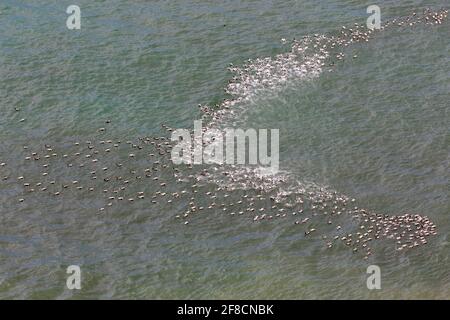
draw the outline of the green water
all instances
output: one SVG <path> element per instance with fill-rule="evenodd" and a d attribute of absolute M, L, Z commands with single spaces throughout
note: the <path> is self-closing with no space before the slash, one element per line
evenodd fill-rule
<path fill-rule="evenodd" d="M 217 214 L 197 218 L 187 226 L 172 218 L 181 209 L 168 204 L 155 210 L 143 202 L 99 215 L 97 204 L 72 195 L 64 201 L 51 201 L 44 198 L 29 205 L 17 205 L 17 187 L 11 182 L 0 182 L 0 298 L 121 299 L 200 298 L 272 298 L 289 299 L 312 298 L 351 299 L 370 298 L 449 298 L 450 164 L 449 106 L 450 76 L 450 25 L 448 20 L 438 26 L 424 26 L 383 32 L 373 41 L 346 49 L 348 55 L 358 54 L 358 59 L 346 59 L 329 72 L 307 81 L 294 81 L 280 90 L 263 94 L 248 105 L 239 121 L 245 127 L 280 129 L 280 168 L 299 182 L 310 181 L 357 199 L 359 206 L 387 214 L 416 213 L 428 216 L 438 226 L 438 235 L 430 238 L 428 244 L 407 252 L 393 253 L 382 244 L 368 261 L 344 248 L 323 249 L 318 241 L 302 239 L 290 223 L 278 222 L 263 224 Z M 67 30 L 65 9 L 72 3 L 65 1 L 41 1 L 31 4 L 25 1 L 7 0 L 0 3 L 0 161 L 9 164 L 0 174 L 21 175 L 26 162 L 21 155 L 24 145 L 32 146 L 90 140 L 107 119 L 112 120 L 107 132 L 124 140 L 161 132 L 161 122 L 177 128 L 191 127 L 200 114 L 197 104 L 216 104 L 226 97 L 223 90 L 231 76 L 227 69 L 229 64 L 242 65 L 249 59 L 276 55 L 286 50 L 280 38 L 292 39 L 314 34 L 336 34 L 342 26 L 366 22 L 366 3 L 362 1 L 179 1 L 78 1 L 82 14 L 81 31 Z M 382 1 L 382 19 L 405 15 L 423 8 L 424 4 L 417 0 L 398 5 L 396 1 Z M 380 265 L 382 273 L 382 290 L 367 290 L 366 269 L 369 264 Z M 67 265 L 80 265 L 82 270 L 82 290 L 66 289 Z M 435 9 L 448 5 L 445 0 L 434 0 L 426 3 Z M 68 174 L 61 166 L 55 175 L 62 177 Z"/>

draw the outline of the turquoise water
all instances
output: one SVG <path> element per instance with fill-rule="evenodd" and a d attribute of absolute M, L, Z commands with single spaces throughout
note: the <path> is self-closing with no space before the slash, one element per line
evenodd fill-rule
<path fill-rule="evenodd" d="M 0 182 L 0 298 L 57 298 L 61 299 L 114 298 L 206 298 L 272 298 L 289 299 L 312 298 L 351 299 L 370 298 L 450 298 L 449 276 L 450 146 L 448 105 L 450 84 L 450 25 L 448 19 L 438 26 L 420 25 L 383 31 L 369 42 L 357 44 L 344 49 L 347 57 L 328 72 L 328 66 L 317 77 L 291 80 L 277 90 L 263 92 L 245 104 L 232 122 L 244 127 L 280 129 L 280 168 L 301 185 L 313 184 L 356 199 L 358 207 L 392 215 L 407 213 L 426 215 L 437 225 L 438 235 L 429 238 L 427 244 L 408 251 L 396 252 L 390 240 L 378 242 L 368 260 L 339 244 L 327 251 L 319 237 L 307 238 L 289 221 L 280 220 L 254 224 L 251 218 L 226 215 L 215 211 L 193 217 L 188 226 L 174 217 L 185 211 L 186 203 L 176 202 L 152 206 L 147 202 L 126 203 L 99 213 L 100 199 L 71 191 L 58 200 L 43 196 L 25 197 L 24 203 L 17 204 L 22 191 L 15 178 L 28 172 L 33 183 L 41 179 L 42 167 L 29 165 L 24 158 L 23 145 L 35 150 L 48 143 L 56 149 L 66 147 L 69 141 L 100 140 L 98 128 L 107 126 L 106 139 L 133 140 L 141 136 L 163 134 L 161 122 L 176 128 L 190 128 L 201 115 L 197 104 L 213 105 L 228 97 L 223 91 L 232 75 L 227 69 L 230 63 L 240 67 L 250 59 L 275 56 L 291 49 L 279 39 L 297 39 L 314 34 L 337 35 L 343 27 L 366 21 L 366 3 L 359 1 L 195 1 L 78 1 L 82 14 L 81 31 L 66 29 L 66 9 L 70 2 L 42 1 L 38 4 L 7 0 L 0 3 L 0 127 L 0 161 L 5 163 L 0 175 L 14 177 Z M 401 5 L 393 1 L 384 1 L 380 4 L 383 21 L 424 9 L 423 1 L 408 1 Z M 382 274 L 382 290 L 369 291 L 366 286 L 366 267 L 371 264 L 380 265 Z M 73 291 L 66 289 L 67 265 L 80 265 L 82 270 L 82 290 Z M 83 179 L 55 160 L 50 172 L 55 179 Z M 448 4 L 443 0 L 434 0 L 425 4 L 436 10 Z M 238 201 L 246 191 L 229 192 L 233 201 Z M 147 188 L 152 192 L 159 187 L 150 183 Z"/>

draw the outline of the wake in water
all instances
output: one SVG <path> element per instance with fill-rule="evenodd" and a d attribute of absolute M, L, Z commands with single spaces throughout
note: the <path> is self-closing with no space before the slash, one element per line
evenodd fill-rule
<path fill-rule="evenodd" d="M 232 124 L 235 119 L 242 116 L 243 110 L 235 107 L 241 107 L 262 93 L 280 90 L 285 85 L 294 81 L 303 81 L 317 77 L 327 68 L 332 72 L 337 62 L 345 59 L 344 48 L 360 43 L 369 42 L 379 32 L 393 28 L 411 28 L 421 24 L 430 25 L 440 25 L 448 15 L 448 10 L 443 9 L 436 12 L 427 9 L 421 14 L 413 13 L 409 16 L 388 21 L 380 30 L 368 30 L 366 26 L 355 23 L 352 27 L 343 27 L 339 35 L 333 36 L 317 35 L 307 36 L 300 40 L 294 40 L 288 53 L 279 54 L 273 58 L 258 58 L 241 67 L 230 66 L 229 70 L 235 74 L 225 90 L 232 98 L 223 101 L 223 103 L 212 108 L 201 106 L 205 118 L 210 119 L 209 127 L 217 129 Z M 216 168 L 213 180 L 230 189 L 258 189 L 275 193 L 272 198 L 281 203 L 288 197 L 298 199 L 298 202 L 293 201 L 289 207 L 293 208 L 302 207 L 307 200 L 310 204 L 309 209 L 313 216 L 318 216 L 316 210 L 322 214 L 329 225 L 333 224 L 331 217 L 338 216 L 344 212 L 361 223 L 356 234 L 358 240 L 354 241 L 355 234 L 350 233 L 335 235 L 331 238 L 323 236 L 330 248 L 338 238 L 347 245 L 353 246 L 355 252 L 361 246 L 366 250 L 366 257 L 371 254 L 368 242 L 381 237 L 395 239 L 397 250 L 403 250 L 427 243 L 425 237 L 436 234 L 436 226 L 426 217 L 408 214 L 393 216 L 378 214 L 356 207 L 348 208 L 348 197 L 310 184 L 306 185 L 298 181 L 291 181 L 289 190 L 286 190 L 286 181 L 290 179 L 288 173 L 281 178 L 274 179 L 272 174 L 262 174 L 261 168 L 243 168 L 230 167 L 222 170 Z M 272 215 L 263 214 L 255 216 L 254 221 L 271 219 Z M 296 221 L 295 224 L 303 224 L 310 220 L 310 216 Z M 315 228 L 307 229 L 306 234 L 310 234 Z M 226 178 L 219 178 L 222 173 L 226 173 Z M 342 230 L 339 224 L 335 229 Z M 355 54 L 352 59 L 358 58 Z M 305 212 L 300 208 L 300 213 Z M 292 214 L 297 215 L 295 210 Z"/>
<path fill-rule="evenodd" d="M 56 146 L 49 143 L 39 147 L 23 146 L 26 167 L 19 175 L 8 169 L 8 163 L 0 163 L 2 181 L 10 190 L 11 197 L 20 205 L 32 208 L 38 203 L 55 201 L 62 204 L 68 199 L 77 199 L 99 204 L 99 214 L 106 214 L 115 208 L 145 201 L 156 212 L 167 212 L 166 206 L 171 206 L 178 213 L 172 218 L 186 225 L 206 214 L 225 214 L 231 217 L 244 217 L 258 223 L 279 220 L 286 220 L 301 228 L 304 236 L 323 240 L 325 248 L 344 245 L 368 258 L 372 253 L 372 241 L 385 238 L 394 240 L 397 251 L 408 249 L 427 243 L 427 236 L 436 235 L 436 226 L 425 216 L 410 214 L 391 216 L 359 208 L 355 200 L 326 188 L 294 179 L 288 172 L 273 174 L 263 168 L 244 166 L 212 166 L 174 165 L 170 158 L 173 145 L 169 137 L 143 137 L 133 141 L 124 141 L 113 136 L 108 121 L 105 127 L 100 129 L 98 135 L 89 141 L 72 141 Z M 224 90 L 232 97 L 213 107 L 199 106 L 203 112 L 202 118 L 207 125 L 204 129 L 222 129 L 243 115 L 246 104 L 265 92 L 273 92 L 294 81 L 303 81 L 317 77 L 326 69 L 334 68 L 339 60 L 345 59 L 345 54 L 340 50 L 353 44 L 370 41 L 378 33 L 388 29 L 413 27 L 419 24 L 439 25 L 448 15 L 447 9 L 434 12 L 427 10 L 421 15 L 415 14 L 390 21 L 379 31 L 371 31 L 357 24 L 349 28 L 344 27 L 338 36 L 316 35 L 293 41 L 289 52 L 266 58 L 258 58 L 241 67 L 229 66 L 234 75 Z M 163 124 L 169 135 L 174 130 Z"/>

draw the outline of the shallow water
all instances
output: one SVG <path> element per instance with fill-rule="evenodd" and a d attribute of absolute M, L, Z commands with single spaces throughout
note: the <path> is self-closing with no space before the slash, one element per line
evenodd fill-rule
<path fill-rule="evenodd" d="M 24 175 L 33 182 L 41 180 L 42 167 L 24 161 L 24 144 L 34 151 L 48 144 L 65 151 L 75 141 L 111 139 L 126 142 L 147 135 L 162 135 L 161 122 L 176 128 L 190 128 L 201 115 L 197 104 L 214 105 L 227 97 L 223 90 L 232 74 L 226 70 L 230 63 L 240 67 L 253 58 L 274 56 L 290 49 L 279 41 L 317 34 L 336 35 L 342 25 L 363 24 L 367 16 L 365 5 L 354 1 L 330 1 L 321 5 L 314 1 L 230 1 L 213 4 L 208 1 L 109 1 L 108 5 L 81 1 L 82 31 L 67 31 L 65 5 L 43 0 L 41 5 L 31 5 L 18 1 L 5 1 L 0 4 L 0 25 L 4 34 L 0 39 L 0 141 L 1 175 L 15 177 L 0 183 L 0 298 L 336 298 L 449 298 L 449 156 L 448 113 L 450 31 L 448 19 L 441 25 L 386 30 L 369 42 L 345 48 L 348 58 L 311 79 L 294 79 L 278 90 L 264 92 L 246 103 L 232 122 L 247 128 L 280 128 L 280 168 L 301 185 L 315 185 L 357 199 L 357 206 L 389 215 L 408 213 L 426 215 L 437 225 L 438 235 L 429 238 L 426 245 L 397 253 L 389 240 L 374 244 L 374 253 L 366 260 L 339 244 L 327 250 L 319 237 L 305 237 L 303 230 L 284 220 L 256 223 L 249 217 L 230 216 L 219 211 L 196 215 L 186 225 L 175 216 L 185 211 L 187 203 L 180 201 L 153 206 L 147 202 L 124 203 L 101 212 L 102 198 L 71 190 L 61 198 L 33 196 L 18 204 L 22 191 L 15 178 Z M 401 6 L 392 1 L 382 2 L 382 19 L 390 19 L 423 9 L 420 0 Z M 79 171 L 71 171 L 60 161 L 52 160 L 51 177 L 68 181 L 87 178 Z M 369 291 L 366 287 L 366 268 L 371 263 L 382 267 L 382 291 Z M 82 267 L 82 291 L 66 290 L 66 266 L 75 264 Z M 127 159 L 128 150 L 103 157 L 112 169 L 120 155 Z M 246 191 L 230 191 L 231 201 L 237 202 Z M 155 183 L 143 184 L 147 193 L 161 188 Z M 447 2 L 438 0 L 426 4 L 437 10 Z M 135 167 L 144 168 L 147 163 L 138 157 Z M 106 127 L 106 134 L 97 133 L 98 127 Z M 199 195 L 199 202 L 208 199 Z"/>

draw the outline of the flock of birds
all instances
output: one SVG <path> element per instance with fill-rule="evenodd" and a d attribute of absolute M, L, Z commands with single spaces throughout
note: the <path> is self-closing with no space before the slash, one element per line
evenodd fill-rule
<path fill-rule="evenodd" d="M 213 106 L 199 105 L 200 109 L 203 113 L 203 119 L 208 120 L 210 127 L 220 126 L 225 120 L 229 122 L 235 120 L 240 107 L 251 100 L 264 91 L 275 91 L 282 88 L 286 84 L 295 81 L 311 79 L 320 75 L 326 67 L 331 72 L 338 62 L 344 60 L 346 56 L 344 49 L 353 45 L 370 41 L 379 33 L 394 28 L 412 28 L 419 25 L 440 25 L 448 16 L 449 11 L 445 9 L 434 11 L 426 9 L 421 13 L 413 12 L 410 16 L 400 17 L 385 21 L 379 30 L 375 29 L 368 29 L 366 25 L 356 23 L 350 27 L 342 26 L 342 30 L 336 35 L 331 36 L 316 34 L 312 36 L 305 36 L 300 40 L 292 39 L 290 51 L 278 54 L 273 57 L 250 59 L 243 66 L 239 67 L 230 64 L 229 69 L 234 75 L 224 90 L 233 98 L 223 100 L 220 104 Z M 281 42 L 287 45 L 287 40 L 283 38 Z M 353 54 L 352 59 L 358 58 L 357 54 Z"/>
<path fill-rule="evenodd" d="M 417 214 L 389 215 L 377 213 L 358 207 L 355 200 L 325 188 L 297 181 L 285 173 L 271 174 L 258 167 L 227 165 L 174 165 L 171 160 L 171 152 L 173 145 L 169 134 L 175 129 L 163 124 L 166 135 L 144 137 L 128 141 L 115 138 L 109 128 L 111 121 L 107 121 L 92 140 L 85 141 L 70 141 L 57 145 L 47 143 L 41 146 L 23 146 L 23 160 L 28 166 L 19 174 L 5 162 L 0 162 L 0 178 L 5 183 L 12 183 L 13 193 L 18 205 L 33 205 L 33 201 L 41 201 L 45 197 L 62 203 L 66 197 L 99 201 L 98 214 L 107 214 L 117 206 L 145 201 L 157 211 L 169 205 L 174 208 L 174 219 L 187 226 L 195 218 L 203 215 L 220 214 L 245 218 L 256 223 L 262 223 L 274 220 L 284 220 L 302 228 L 305 238 L 322 239 L 325 248 L 348 246 L 355 252 L 361 252 L 366 260 L 372 253 L 372 243 L 376 240 L 385 238 L 394 241 L 396 250 L 406 250 L 427 243 L 427 237 L 437 234 L 436 226 L 429 218 Z M 420 14 L 414 13 L 407 17 L 395 19 L 386 23 L 381 30 L 369 30 L 363 25 L 356 24 L 350 28 L 343 27 L 338 36 L 316 35 L 293 41 L 290 52 L 277 55 L 273 58 L 258 58 L 241 67 L 229 66 L 235 75 L 224 90 L 232 97 L 213 107 L 200 105 L 206 125 L 203 129 L 222 128 L 241 111 L 240 107 L 264 90 L 276 90 L 289 81 L 319 76 L 324 67 L 333 67 L 336 62 L 345 58 L 344 52 L 332 53 L 333 49 L 342 49 L 353 44 L 368 41 L 378 32 L 394 27 L 410 27 L 421 23 L 439 25 L 448 15 L 448 10 L 431 11 L 427 10 Z"/>

